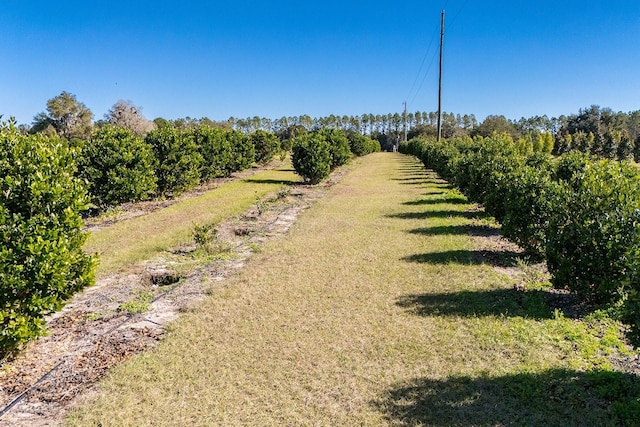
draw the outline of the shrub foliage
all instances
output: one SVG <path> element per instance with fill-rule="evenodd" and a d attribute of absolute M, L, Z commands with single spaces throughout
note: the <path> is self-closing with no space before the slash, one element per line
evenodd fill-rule
<path fill-rule="evenodd" d="M 317 133 L 328 143 L 330 152 L 331 162 L 330 169 L 332 170 L 347 163 L 351 157 L 351 150 L 345 132 L 341 130 L 325 128 Z"/>
<path fill-rule="evenodd" d="M 176 194 L 194 187 L 200 183 L 200 172 L 202 157 L 195 142 L 191 131 L 179 129 L 171 126 L 165 126 L 152 131 L 144 138 L 151 147 L 157 160 L 156 174 L 159 193 L 166 195 Z"/>
<path fill-rule="evenodd" d="M 309 134 L 296 137 L 293 142 L 292 151 L 292 162 L 295 170 L 308 184 L 317 184 L 329 175 L 331 168 L 331 147 L 321 134 Z"/>
<path fill-rule="evenodd" d="M 276 135 L 262 130 L 257 130 L 249 136 L 250 140 L 254 147 L 255 153 L 255 161 L 258 163 L 265 164 L 271 161 L 280 148 L 279 140 Z"/>
<path fill-rule="evenodd" d="M 89 192 L 92 202 L 101 206 L 113 206 L 123 203 L 149 199 L 153 195 L 157 187 L 155 171 L 156 163 L 151 147 L 131 130 L 110 125 L 106 125 L 93 132 L 90 138 L 84 145 L 79 167 L 79 176 L 87 180 Z"/>
<path fill-rule="evenodd" d="M 82 221 L 80 213 L 88 207 L 88 198 L 82 181 L 74 176 L 77 152 L 57 137 L 48 137 L 41 135 L 23 136 L 11 125 L 3 125 L 0 129 L 0 238 L 2 242 L 0 250 L 0 351 L 4 357 L 17 349 L 21 344 L 43 333 L 45 325 L 44 316 L 60 308 L 65 300 L 81 289 L 93 283 L 96 259 L 81 251 L 87 235 L 82 230 Z"/>
<path fill-rule="evenodd" d="M 196 145 L 202 158 L 201 171 L 201 180 L 207 180 L 219 177 L 227 176 L 231 173 L 232 151 L 231 144 L 228 139 L 226 130 L 214 128 L 206 126 L 199 126 L 193 130 L 193 137 Z"/>
<path fill-rule="evenodd" d="M 400 151 L 420 157 L 425 165 L 456 184 L 471 201 L 484 205 L 486 211 L 502 223 L 504 235 L 524 248 L 531 257 L 546 259 L 554 287 L 568 289 L 596 308 L 615 308 L 630 327 L 629 339 L 636 345 L 640 345 L 640 175 L 637 168 L 628 163 L 609 160 L 596 161 L 585 154 L 571 153 L 554 161 L 547 154 L 522 150 L 507 135 L 494 135 L 488 138 L 464 139 L 440 142 L 416 139 L 401 145 Z"/>

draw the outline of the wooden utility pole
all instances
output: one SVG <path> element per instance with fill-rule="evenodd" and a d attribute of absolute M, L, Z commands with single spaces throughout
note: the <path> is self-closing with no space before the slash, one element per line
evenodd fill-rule
<path fill-rule="evenodd" d="M 404 142 L 407 142 L 407 106 L 406 101 L 403 102 L 404 106 L 404 111 L 403 115 L 404 121 Z"/>
<path fill-rule="evenodd" d="M 445 15 L 445 11 L 442 9 L 441 16 L 441 23 L 440 46 L 439 71 L 439 79 L 438 102 L 438 107 L 437 130 L 437 139 L 438 143 L 441 139 L 442 127 L 442 76 L 443 54 L 444 30 Z"/>

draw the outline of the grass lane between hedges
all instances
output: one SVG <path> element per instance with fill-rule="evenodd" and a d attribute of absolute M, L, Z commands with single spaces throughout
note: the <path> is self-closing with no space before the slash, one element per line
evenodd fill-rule
<path fill-rule="evenodd" d="M 363 157 L 352 171 L 321 200 L 303 214 L 287 235 L 266 244 L 239 273 L 221 283 L 212 283 L 209 297 L 195 310 L 181 316 L 158 347 L 115 368 L 101 384 L 99 396 L 70 414 L 68 425 L 256 425 L 267 426 L 296 425 L 546 425 L 604 425 L 638 419 L 638 377 L 613 371 L 608 355 L 629 352 L 620 340 L 618 326 L 599 314 L 575 321 L 546 305 L 542 290 L 514 291 L 512 280 L 491 265 L 504 258 L 489 256 L 482 262 L 470 236 L 495 227 L 453 190 L 411 158 L 396 154 L 381 153 Z"/>
<path fill-rule="evenodd" d="M 151 259 L 163 252 L 191 241 L 194 224 L 216 224 L 226 219 L 242 213 L 266 195 L 275 191 L 290 182 L 299 182 L 300 178 L 296 175 L 290 166 L 264 171 L 243 179 L 224 184 L 199 196 L 184 199 L 168 207 L 146 215 L 119 222 L 111 226 L 91 232 L 84 248 L 87 253 L 100 253 L 100 262 L 97 272 L 98 276 L 109 274 L 140 262 Z"/>

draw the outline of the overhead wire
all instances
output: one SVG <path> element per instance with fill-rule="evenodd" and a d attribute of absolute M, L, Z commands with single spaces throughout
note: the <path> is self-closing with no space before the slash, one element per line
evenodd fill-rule
<path fill-rule="evenodd" d="M 432 37 L 426 50 L 415 78 L 409 92 L 405 98 L 405 100 L 409 99 L 419 79 L 421 74 L 428 55 L 430 51 L 437 34 L 437 29 L 438 28 L 434 29 Z M 419 88 L 415 93 L 419 92 Z M 415 99 L 415 95 L 414 97 L 413 99 Z M 428 69 L 427 72 L 428 74 Z"/>
<path fill-rule="evenodd" d="M 434 29 L 433 34 L 426 51 L 424 55 L 417 73 L 412 85 L 406 98 L 404 99 L 408 100 L 410 96 L 411 100 L 407 102 L 407 106 L 412 105 L 420 91 L 430 71 L 437 55 L 437 49 L 432 55 L 431 60 L 423 76 L 422 73 L 423 68 L 437 34 L 439 33 L 439 25 Z M 469 0 L 465 0 L 461 7 L 458 10 L 449 24 L 444 28 L 450 29 L 456 21 L 468 3 Z M 422 80 L 414 94 L 413 91 L 422 74 Z M 448 5 L 450 0 L 447 0 L 443 8 L 444 11 Z"/>
<path fill-rule="evenodd" d="M 437 57 L 438 51 L 436 50 L 433 54 L 431 60 L 427 69 L 425 73 L 424 74 L 419 86 L 410 102 L 408 103 L 409 105 L 413 104 L 423 85 L 432 67 L 436 57 Z"/>
<path fill-rule="evenodd" d="M 454 16 L 450 23 L 447 26 L 445 23 L 445 28 L 448 29 L 453 26 L 457 19 L 460 15 L 467 4 L 468 4 L 469 0 L 465 0 L 464 2 L 458 11 Z"/>

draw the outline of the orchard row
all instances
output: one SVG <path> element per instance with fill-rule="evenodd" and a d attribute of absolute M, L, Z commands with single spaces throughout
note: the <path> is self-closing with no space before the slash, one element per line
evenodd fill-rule
<path fill-rule="evenodd" d="M 636 345 L 640 344 L 640 172 L 630 163 L 596 158 L 584 153 L 576 152 L 557 157 L 542 153 L 529 153 L 520 149 L 508 135 L 496 135 L 489 138 L 467 138 L 438 142 L 422 139 L 415 139 L 401 146 L 401 151 L 419 157 L 424 164 L 458 187 L 469 200 L 483 205 L 486 211 L 502 224 L 503 235 L 521 246 L 531 258 L 545 260 L 551 276 L 552 285 L 557 288 L 570 290 L 595 309 L 608 310 L 629 325 L 629 339 Z"/>
<path fill-rule="evenodd" d="M 72 295 L 95 281 L 94 274 L 97 258 L 84 253 L 83 246 L 86 240 L 82 216 L 92 205 L 100 210 L 126 202 L 133 202 L 158 197 L 171 197 L 209 180 L 251 167 L 255 163 L 266 163 L 279 153 L 285 154 L 293 146 L 294 152 L 292 156 L 297 172 L 308 182 L 315 183 L 327 176 L 330 170 L 347 162 L 352 155 L 362 155 L 379 150 L 379 144 L 366 137 L 337 130 L 323 130 L 313 133 L 300 132 L 291 140 L 282 141 L 273 134 L 260 130 L 248 135 L 236 130 L 218 129 L 203 125 L 181 129 L 168 123 L 141 136 L 130 129 L 109 124 L 97 125 L 86 140 L 61 138 L 55 133 L 24 134 L 10 123 L 0 125 L 0 270 L 0 358 L 18 350 L 23 343 L 42 334 L 45 327 L 44 315 L 59 309 Z"/>

